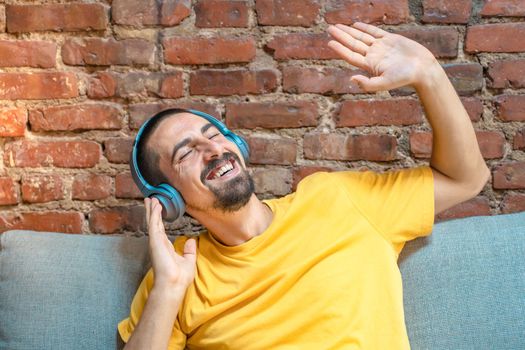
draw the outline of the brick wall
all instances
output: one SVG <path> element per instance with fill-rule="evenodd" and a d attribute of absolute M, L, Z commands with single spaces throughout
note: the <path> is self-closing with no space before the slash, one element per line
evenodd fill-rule
<path fill-rule="evenodd" d="M 328 23 L 370 22 L 419 41 L 438 57 L 462 99 L 475 127 L 482 152 L 492 171 L 492 179 L 479 196 L 440 215 L 440 220 L 456 217 L 525 211 L 525 2 L 518 0 L 269 0 L 226 1 L 208 0 L 28 1 L 11 0 L 0 4 L 0 231 L 21 228 L 78 233 L 118 233 L 133 234 L 144 229 L 141 196 L 129 176 L 128 159 L 133 137 L 145 118 L 164 107 L 175 106 L 198 108 L 218 117 L 247 138 L 253 151 L 253 172 L 260 198 L 288 194 L 302 177 L 317 170 L 372 169 L 380 171 L 428 163 L 432 135 L 414 91 L 408 88 L 367 95 L 348 79 L 357 71 L 342 61 L 326 46 Z M 187 218 L 168 227 L 171 233 L 199 228 Z"/>

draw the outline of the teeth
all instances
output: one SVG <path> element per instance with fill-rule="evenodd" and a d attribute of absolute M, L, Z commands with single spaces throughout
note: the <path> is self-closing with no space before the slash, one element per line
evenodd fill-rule
<path fill-rule="evenodd" d="M 222 176 L 226 171 L 230 170 L 234 169 L 233 168 L 232 164 L 228 162 L 228 163 L 223 166 L 216 172 L 214 177 L 211 179 L 214 180 Z"/>

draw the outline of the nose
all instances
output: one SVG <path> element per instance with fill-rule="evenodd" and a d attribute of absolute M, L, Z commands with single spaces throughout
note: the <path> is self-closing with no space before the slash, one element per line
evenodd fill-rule
<path fill-rule="evenodd" d="M 210 160 L 216 158 L 220 158 L 225 151 L 224 147 L 219 143 L 209 139 L 205 137 L 204 136 L 201 145 L 204 159 L 206 160 Z"/>

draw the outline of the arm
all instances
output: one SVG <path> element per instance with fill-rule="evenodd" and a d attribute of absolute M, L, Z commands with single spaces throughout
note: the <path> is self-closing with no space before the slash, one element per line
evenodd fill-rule
<path fill-rule="evenodd" d="M 429 69 L 427 78 L 414 86 L 422 102 L 433 131 L 433 144 L 430 165 L 433 170 L 436 190 L 435 194 L 436 200 L 435 210 L 436 214 L 450 207 L 476 196 L 483 188 L 490 177 L 490 172 L 481 154 L 473 127 L 468 115 L 448 78 L 442 68 L 437 63 L 435 68 Z"/>
<path fill-rule="evenodd" d="M 392 89 L 407 85 L 413 86 L 418 94 L 426 112 L 427 117 L 433 130 L 433 147 L 430 164 L 434 177 L 435 199 L 435 214 L 473 197 L 479 193 L 490 177 L 490 172 L 481 155 L 473 127 L 467 113 L 446 74 L 432 54 L 422 45 L 400 35 L 389 33 L 374 26 L 356 22 L 352 27 L 342 25 L 330 26 L 328 32 L 337 41 L 330 41 L 328 45 L 349 63 L 370 73 L 370 78 L 360 75 L 351 77 L 366 91 L 375 91 Z"/>
<path fill-rule="evenodd" d="M 167 349 L 169 340 L 172 333 L 174 323 L 182 300 L 184 296 L 184 290 L 170 290 L 168 286 L 154 284 L 143 311 L 140 320 L 123 350 L 140 349 Z"/>
<path fill-rule="evenodd" d="M 124 349 L 128 350 L 135 349 L 167 349 L 179 308 L 187 288 L 194 278 L 196 258 L 196 245 L 194 239 L 188 239 L 185 244 L 183 256 L 178 255 L 175 251 L 172 244 L 166 236 L 161 216 L 162 208 L 157 199 L 145 198 L 145 204 L 148 224 L 150 253 L 154 276 L 154 283 L 145 305 L 139 321 Z"/>

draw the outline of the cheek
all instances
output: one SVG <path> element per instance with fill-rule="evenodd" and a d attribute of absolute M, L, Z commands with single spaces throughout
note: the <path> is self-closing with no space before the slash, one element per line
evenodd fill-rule
<path fill-rule="evenodd" d="M 176 174 L 177 178 L 177 182 L 179 183 L 181 188 L 186 188 L 190 187 L 197 182 L 197 183 L 201 183 L 200 182 L 201 169 L 194 164 L 189 163 L 185 164 L 181 164 L 178 168 Z"/>

